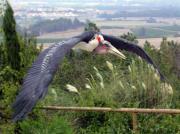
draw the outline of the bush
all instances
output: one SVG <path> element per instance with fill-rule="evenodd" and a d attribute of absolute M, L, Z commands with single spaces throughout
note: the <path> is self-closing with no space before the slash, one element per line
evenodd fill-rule
<path fill-rule="evenodd" d="M 160 134 L 158 133 L 167 134 L 178 134 L 179 132 L 179 115 L 152 115 L 154 116 L 150 115 L 140 115 L 139 118 L 139 127 L 140 133 L 144 133 L 153 134 L 155 133 Z"/>
<path fill-rule="evenodd" d="M 70 125 L 64 118 L 56 116 L 52 117 L 48 117 L 44 118 L 43 116 L 43 118 L 41 117 L 35 120 L 26 120 L 20 123 L 20 133 L 25 134 L 51 134 L 49 133 L 58 134 L 71 134 L 73 133 L 72 129 Z"/>
<path fill-rule="evenodd" d="M 89 78 L 86 79 L 86 84 L 83 86 L 78 88 L 79 93 L 73 97 L 70 97 L 74 100 L 74 105 L 80 106 L 101 107 L 113 107 L 111 108 L 120 107 L 155 108 L 160 108 L 170 107 L 171 105 L 173 91 L 171 86 L 167 84 L 161 83 L 159 76 L 153 68 L 145 63 L 140 59 L 136 59 L 129 65 L 128 69 L 123 71 L 117 68 L 121 65 L 117 64 L 113 64 L 109 62 L 106 62 L 105 65 L 107 64 L 106 69 L 106 73 L 103 72 L 94 67 L 94 75 L 90 74 Z M 84 113 L 79 113 L 73 114 L 69 113 L 64 116 L 70 116 L 69 120 L 75 124 L 75 132 L 78 133 L 132 133 L 132 128 L 131 119 L 130 115 L 126 114 L 120 114 L 100 113 L 86 112 Z M 62 105 L 63 103 L 67 104 L 67 103 L 58 99 L 57 102 L 53 102 L 57 105 Z M 176 131 L 176 123 L 175 126 L 171 131 Z M 142 124 L 146 122 L 146 120 L 140 120 Z M 159 127 L 164 127 L 164 121 Z M 149 119 L 156 120 L 153 116 Z M 147 131 L 147 127 L 141 131 Z M 59 92 L 55 89 L 54 89 L 57 93 Z M 147 80 L 151 79 L 151 81 Z M 171 119 L 174 120 L 174 118 Z"/>

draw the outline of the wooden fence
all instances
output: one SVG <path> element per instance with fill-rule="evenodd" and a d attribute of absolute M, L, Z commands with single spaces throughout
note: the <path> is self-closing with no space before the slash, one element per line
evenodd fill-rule
<path fill-rule="evenodd" d="M 134 133 L 137 133 L 138 131 L 138 125 L 137 114 L 143 114 L 141 113 L 148 114 L 180 114 L 180 109 L 152 109 L 136 108 L 117 108 L 101 107 L 68 107 L 52 106 L 45 106 L 43 107 L 37 107 L 38 109 L 51 110 L 57 110 L 71 112 L 108 112 L 125 113 L 130 113 L 132 116 L 132 124 Z M 0 108 L 0 110 L 2 110 L 5 108 Z"/>
<path fill-rule="evenodd" d="M 117 108 L 119 109 L 104 107 L 67 107 L 51 106 L 46 106 L 44 107 L 39 107 L 40 109 L 51 110 L 57 110 L 70 112 L 74 111 L 75 112 L 114 112 L 121 113 L 125 112 L 126 113 L 130 113 L 132 116 L 132 124 L 134 133 L 137 133 L 138 131 L 138 127 L 137 114 L 143 114 L 141 113 L 148 114 L 153 114 L 151 113 L 158 114 L 180 114 L 180 109 L 151 109 L 135 108 Z"/>

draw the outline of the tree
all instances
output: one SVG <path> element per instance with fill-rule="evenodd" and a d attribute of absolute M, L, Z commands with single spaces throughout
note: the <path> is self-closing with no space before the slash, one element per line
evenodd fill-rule
<path fill-rule="evenodd" d="M 21 50 L 20 54 L 21 60 L 21 70 L 25 70 L 23 72 L 25 73 L 27 69 L 31 66 L 33 62 L 36 58 L 38 54 L 39 54 L 42 49 L 40 45 L 38 48 L 37 43 L 37 41 L 35 37 L 28 37 L 26 33 L 25 33 L 24 37 L 20 37 Z"/>
<path fill-rule="evenodd" d="M 100 30 L 95 23 L 88 21 L 87 22 L 87 23 L 85 27 L 85 31 L 93 31 L 100 32 Z"/>
<path fill-rule="evenodd" d="M 137 37 L 132 33 L 128 32 L 127 34 L 124 34 L 121 36 L 120 37 L 129 41 L 133 42 L 137 44 L 138 42 Z"/>
<path fill-rule="evenodd" d="M 5 57 L 4 44 L 2 43 L 0 43 L 0 70 L 3 66 L 4 68 L 5 61 L 6 61 Z"/>
<path fill-rule="evenodd" d="M 168 77 L 168 81 L 169 79 L 175 86 L 179 88 L 180 83 L 175 81 L 176 80 L 180 81 L 178 79 L 180 76 L 180 66 L 179 61 L 180 57 L 179 52 L 180 54 L 180 45 L 176 42 L 172 41 L 168 41 L 167 38 L 163 38 L 162 42 L 161 43 L 159 53 L 160 51 L 160 57 L 159 55 L 160 63 L 161 63 L 160 66 L 161 71 Z"/>
<path fill-rule="evenodd" d="M 7 1 L 7 6 L 3 19 L 3 24 L 2 26 L 4 34 L 5 47 L 7 59 L 7 65 L 9 65 L 12 69 L 19 70 L 20 70 L 20 54 L 19 56 L 20 48 L 20 44 L 18 38 L 18 36 L 16 30 L 16 23 L 13 15 L 13 11 L 9 3 Z"/>

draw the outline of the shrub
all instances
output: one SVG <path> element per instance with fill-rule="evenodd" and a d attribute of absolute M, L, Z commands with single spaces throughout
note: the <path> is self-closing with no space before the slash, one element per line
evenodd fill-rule
<path fill-rule="evenodd" d="M 56 116 L 52 117 L 48 117 L 44 118 L 43 116 L 43 118 L 41 117 L 35 120 L 26 120 L 20 123 L 20 133 L 25 134 L 51 134 L 49 133 L 58 134 L 72 134 L 72 129 L 70 125 L 64 118 Z"/>

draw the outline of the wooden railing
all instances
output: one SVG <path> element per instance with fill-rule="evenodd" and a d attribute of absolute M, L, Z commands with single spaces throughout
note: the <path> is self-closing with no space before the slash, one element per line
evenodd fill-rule
<path fill-rule="evenodd" d="M 52 106 L 46 106 L 42 107 L 35 107 L 39 109 L 50 110 L 57 110 L 71 112 L 108 112 L 125 113 L 130 113 L 132 116 L 132 124 L 134 133 L 137 133 L 138 132 L 137 127 L 138 129 L 138 125 L 137 114 L 143 114 L 141 113 L 148 114 L 180 114 L 180 109 L 152 109 L 136 108 L 117 108 L 101 107 L 68 107 Z M 5 108 L 0 108 L 0 110 L 2 110 Z"/>
<path fill-rule="evenodd" d="M 114 112 L 121 113 L 125 112 L 126 113 L 130 113 L 132 116 L 132 120 L 133 132 L 136 133 L 138 132 L 138 125 L 137 114 L 143 114 L 141 113 L 148 114 L 153 114 L 151 113 L 158 114 L 180 114 L 180 109 L 151 109 L 135 108 L 117 108 L 117 109 L 105 107 L 67 107 L 51 106 L 45 106 L 43 107 L 39 107 L 40 109 L 51 110 L 57 110 L 70 112 L 74 111 L 75 112 Z"/>
<path fill-rule="evenodd" d="M 180 109 L 152 109 L 136 108 L 119 108 L 115 109 L 117 108 L 101 107 L 68 107 L 52 106 L 46 106 L 42 107 L 39 107 L 39 109 L 54 110 L 69 111 L 85 112 L 119 112 L 134 113 L 150 113 L 165 114 L 180 114 Z"/>

